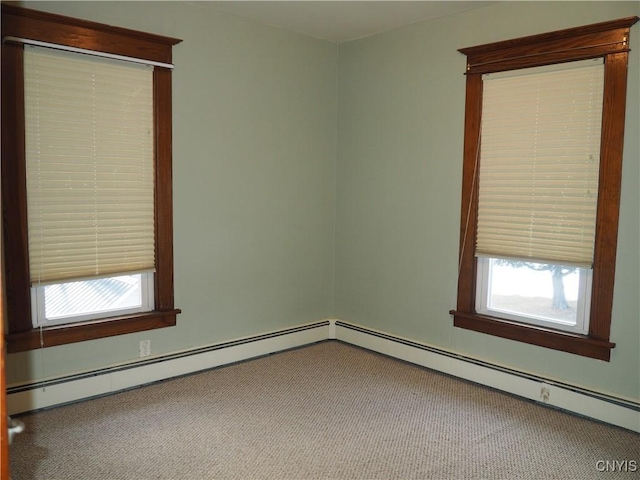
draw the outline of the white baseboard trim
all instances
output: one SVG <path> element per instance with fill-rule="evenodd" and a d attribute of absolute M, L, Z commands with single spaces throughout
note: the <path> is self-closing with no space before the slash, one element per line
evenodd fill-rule
<path fill-rule="evenodd" d="M 640 402 L 631 401 L 499 366 L 379 331 L 342 321 L 330 319 L 213 345 L 174 353 L 121 365 L 25 384 L 7 386 L 7 410 L 9 415 L 24 413 L 113 393 L 274 353 L 330 339 L 334 339 L 476 383 L 580 415 L 588 417 L 640 433 Z M 548 389 L 549 395 L 546 402 L 541 399 L 541 387 Z"/>
<path fill-rule="evenodd" d="M 512 394 L 576 414 L 594 419 L 640 433 L 640 403 L 616 397 L 499 366 L 406 339 L 339 320 L 331 320 L 335 325 L 336 339 L 354 345 L 463 379 Z M 549 392 L 548 398 L 545 402 L 540 396 L 543 387 Z"/>
<path fill-rule="evenodd" d="M 113 393 L 163 380 L 234 363 L 326 340 L 330 337 L 330 322 L 326 320 L 295 327 L 208 346 L 145 359 L 127 364 L 50 379 L 43 382 L 7 386 L 7 414 L 12 415 L 28 412 Z"/>

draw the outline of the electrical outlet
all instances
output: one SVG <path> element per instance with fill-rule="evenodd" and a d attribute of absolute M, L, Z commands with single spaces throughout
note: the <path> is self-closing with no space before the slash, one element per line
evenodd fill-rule
<path fill-rule="evenodd" d="M 548 385 L 542 384 L 540 391 L 540 399 L 541 399 L 543 403 L 548 403 L 550 400 L 550 386 Z"/>
<path fill-rule="evenodd" d="M 151 354 L 151 347 L 150 340 L 141 340 L 139 344 L 139 356 L 142 357 L 150 356 Z"/>

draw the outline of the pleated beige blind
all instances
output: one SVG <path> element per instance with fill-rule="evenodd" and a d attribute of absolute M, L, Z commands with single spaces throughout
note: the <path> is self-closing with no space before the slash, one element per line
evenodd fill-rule
<path fill-rule="evenodd" d="M 597 202 L 604 73 L 602 59 L 553 66 L 522 70 L 506 75 L 485 75 L 483 82 L 483 94 L 476 255 L 492 257 L 587 266 L 592 266 Z"/>
<path fill-rule="evenodd" d="M 127 62 L 28 46 L 24 53 L 28 232 L 31 284 L 48 283 L 154 269 L 154 192 L 152 68 Z"/>

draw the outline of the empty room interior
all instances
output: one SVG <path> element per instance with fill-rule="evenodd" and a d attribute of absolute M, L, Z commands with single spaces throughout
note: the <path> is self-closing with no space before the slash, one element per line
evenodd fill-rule
<path fill-rule="evenodd" d="M 636 1 L 497 2 L 199 2 L 199 1 L 59 1 L 2 2 L 3 91 L 2 129 L 4 416 L 15 431 L 8 449 L 27 459 L 25 441 L 37 459 L 13 464 L 12 478 L 554 478 L 542 465 L 492 467 L 504 463 L 500 453 L 473 471 L 421 465 L 408 468 L 421 455 L 384 453 L 406 438 L 427 438 L 432 423 L 451 413 L 397 420 L 403 427 L 381 440 L 351 440 L 347 435 L 335 441 L 361 443 L 352 465 L 336 451 L 327 461 L 296 459 L 290 466 L 277 453 L 262 453 L 260 440 L 227 439 L 229 451 L 245 452 L 246 464 L 221 468 L 232 454 L 173 473 L 137 472 L 131 476 L 95 466 L 66 477 L 64 463 L 73 471 L 73 453 L 83 451 L 81 437 L 66 452 L 70 457 L 56 463 L 38 430 L 56 439 L 59 415 L 71 423 L 85 414 L 63 413 L 105 401 L 105 412 L 165 384 L 187 416 L 190 402 L 172 382 L 185 382 L 201 374 L 210 376 L 211 406 L 262 395 L 265 414 L 254 421 L 256 430 L 278 415 L 273 443 L 279 442 L 278 432 L 304 421 L 305 413 L 286 415 L 264 399 L 290 406 L 288 395 L 300 395 L 326 417 L 315 419 L 313 439 L 340 427 L 330 421 L 342 418 L 340 391 L 374 381 L 381 396 L 350 410 L 343 422 L 361 421 L 375 431 L 375 412 L 405 404 L 388 392 L 408 388 L 420 411 L 450 405 L 465 412 L 454 400 L 437 401 L 436 395 L 457 391 L 441 382 L 458 382 L 467 406 L 476 399 L 485 403 L 462 416 L 471 418 L 485 410 L 511 416 L 519 409 L 535 408 L 531 423 L 565 417 L 626 447 L 582 452 L 592 463 L 573 478 L 640 472 L 640 3 Z M 58 178 L 41 157 L 39 73 L 100 51 L 103 43 L 109 58 L 97 57 L 101 69 L 149 54 L 132 69 L 149 91 L 145 151 L 151 157 L 149 227 L 127 237 L 150 235 L 151 260 L 138 266 L 119 253 L 105 255 L 121 262 L 100 272 L 55 270 L 75 262 L 36 254 L 39 177 Z M 539 128 L 553 136 L 552 161 L 536 158 L 522 183 L 553 162 L 548 179 L 561 198 L 539 201 L 564 220 L 578 208 L 586 227 L 571 220 L 566 237 L 580 230 L 579 246 L 565 247 L 565 235 L 555 223 L 544 232 L 558 235 L 533 245 L 510 241 L 491 244 L 507 228 L 521 221 L 493 217 L 492 180 L 499 188 L 507 177 L 509 194 L 531 188 L 505 174 L 505 152 L 539 149 L 514 141 L 505 146 L 499 140 L 516 135 L 491 116 L 511 87 L 520 100 L 534 89 L 516 83 L 583 74 L 590 79 L 553 80 L 572 91 L 556 96 L 555 105 L 572 95 L 576 84 L 590 100 L 587 114 L 568 115 L 578 126 Z M 148 302 L 137 310 L 51 314 L 71 291 L 76 303 L 91 303 L 94 287 L 67 287 L 101 281 L 104 288 L 124 289 L 132 272 Z M 87 429 L 113 429 L 106 412 L 98 417 L 86 412 Z M 40 223 L 56 228 L 55 198 L 41 201 L 51 216 Z M 567 164 L 578 165 L 567 177 L 581 186 L 556 188 Z M 128 216 L 139 199 L 115 188 Z M 56 135 L 54 152 L 63 144 L 84 148 L 75 137 Z M 505 403 L 491 411 L 485 395 L 498 395 Z M 207 435 L 198 433 L 191 442 L 206 453 Z M 527 308 L 542 296 L 543 313 L 531 313 Z M 193 407 L 212 420 L 222 410 Z M 526 438 L 529 426 L 512 439 L 510 449 Z M 596 132 L 564 141 L 566 131 Z M 429 450 L 445 456 L 442 437 Z M 465 432 L 453 413 L 450 432 Z M 336 386 L 335 398 L 313 381 Z M 311 440 L 295 440 L 300 452 L 311 448 Z M 287 383 L 287 371 L 307 379 Z M 62 114 L 52 116 L 54 128 L 65 121 Z M 131 48 L 111 38 L 131 38 Z M 509 131 L 491 137 L 492 127 Z M 573 202 L 574 190 L 588 192 Z M 142 456 L 152 447 L 138 444 Z"/>

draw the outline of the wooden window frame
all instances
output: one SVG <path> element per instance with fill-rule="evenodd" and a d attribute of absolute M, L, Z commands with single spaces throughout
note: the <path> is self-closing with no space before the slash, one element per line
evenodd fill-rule
<path fill-rule="evenodd" d="M 9 41 L 4 42 L 4 37 L 15 37 L 170 64 L 172 60 L 172 47 L 181 40 L 23 8 L 2 4 L 2 147 L 2 212 L 4 247 L 7 328 L 6 338 L 8 353 L 66 344 L 165 327 L 174 326 L 180 310 L 174 307 L 173 280 L 172 153 L 172 99 L 171 69 L 155 66 L 153 77 L 155 189 L 155 229 L 156 271 L 154 277 L 155 307 L 153 311 L 131 315 L 110 317 L 98 320 L 34 329 L 32 322 L 27 227 L 23 45 Z"/>
<path fill-rule="evenodd" d="M 611 350 L 616 345 L 610 341 L 611 314 L 613 299 L 625 118 L 629 40 L 630 28 L 639 20 L 637 16 L 622 19 L 461 49 L 461 53 L 467 56 L 464 148 L 460 238 L 460 259 L 456 310 L 450 311 L 454 319 L 454 326 L 500 337 L 597 359 L 609 361 Z M 599 185 L 589 331 L 587 335 L 583 335 L 515 322 L 492 316 L 478 314 L 475 309 L 477 260 L 475 256 L 475 244 L 477 220 L 478 176 L 477 161 L 479 150 L 482 99 L 483 95 L 482 74 L 597 58 L 604 58 L 605 77 Z"/>

